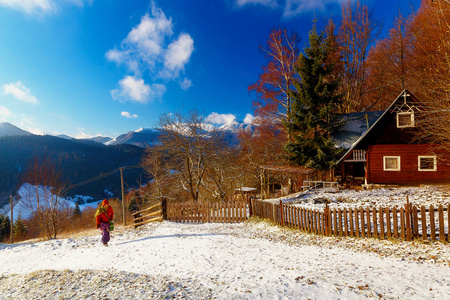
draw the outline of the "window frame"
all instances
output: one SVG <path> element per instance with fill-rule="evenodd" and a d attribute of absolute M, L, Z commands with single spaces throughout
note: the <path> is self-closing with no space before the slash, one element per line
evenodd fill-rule
<path fill-rule="evenodd" d="M 397 124 L 397 128 L 404 128 L 415 127 L 414 111 L 411 111 L 407 112 L 397 112 L 396 119 Z M 410 123 L 407 125 L 401 125 L 399 121 L 399 116 L 401 116 L 402 115 L 409 115 L 410 117 Z"/>
<path fill-rule="evenodd" d="M 383 171 L 401 171 L 401 157 L 399 156 L 383 156 Z M 394 169 L 387 168 L 386 163 L 386 159 L 396 159 L 397 161 L 398 168 Z"/>
<path fill-rule="evenodd" d="M 437 170 L 437 156 L 435 155 L 420 155 L 422 156 L 418 156 L 418 171 L 423 172 L 436 172 Z M 432 158 L 433 160 L 433 169 L 422 169 L 421 166 L 421 158 Z"/>

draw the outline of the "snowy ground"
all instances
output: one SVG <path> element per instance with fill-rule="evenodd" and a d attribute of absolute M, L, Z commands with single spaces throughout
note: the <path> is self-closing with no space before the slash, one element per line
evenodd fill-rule
<path fill-rule="evenodd" d="M 284 229 L 261 222 L 250 221 L 242 224 L 177 224 L 165 221 L 133 229 L 118 228 L 114 233 L 109 247 L 103 247 L 99 241 L 99 232 L 91 232 L 81 237 L 12 245 L 0 244 L 0 299 L 76 299 L 83 298 L 106 299 L 165 299 L 169 298 L 208 299 L 361 299 L 368 297 L 395 299 L 446 299 L 450 293 L 450 248 L 448 244 L 435 243 L 429 244 L 356 239 L 350 238 L 332 238 L 309 235 L 295 230 Z"/>
<path fill-rule="evenodd" d="M 319 191 L 315 192 L 302 192 L 284 197 L 280 198 L 265 200 L 271 202 L 278 203 L 281 198 L 284 203 L 295 204 L 307 208 L 323 208 L 327 202 L 331 209 L 335 208 L 380 207 L 404 207 L 408 199 L 411 204 L 419 207 L 422 205 L 428 207 L 433 204 L 436 207 L 441 204 L 445 206 L 450 204 L 450 186 L 444 185 L 408 187 L 384 187 L 365 190 L 361 191 L 353 190 L 343 190 L 336 193 Z"/>

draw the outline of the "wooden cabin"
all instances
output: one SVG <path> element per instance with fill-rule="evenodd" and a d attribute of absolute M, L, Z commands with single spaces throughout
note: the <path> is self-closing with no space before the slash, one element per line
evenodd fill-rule
<path fill-rule="evenodd" d="M 350 147 L 338 162 L 338 167 L 335 172 L 336 179 L 345 185 L 390 184 L 396 185 L 445 183 L 450 182 L 450 174 L 449 153 L 438 145 L 433 144 L 419 143 L 416 138 L 417 124 L 422 112 L 426 109 L 412 94 L 405 89 L 392 103 L 371 125 L 367 124 L 368 128 Z"/>

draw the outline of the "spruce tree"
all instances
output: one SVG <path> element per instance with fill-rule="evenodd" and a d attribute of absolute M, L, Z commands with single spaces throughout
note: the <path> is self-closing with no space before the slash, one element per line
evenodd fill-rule
<path fill-rule="evenodd" d="M 318 34 L 315 25 L 309 35 L 309 45 L 299 57 L 298 64 L 296 69 L 301 80 L 296 83 L 296 90 L 293 94 L 293 102 L 291 116 L 292 125 L 287 124 L 290 130 L 292 138 L 285 146 L 290 161 L 298 165 L 319 170 L 327 170 L 334 166 L 340 152 L 331 139 L 331 133 L 339 127 L 334 124 L 334 113 L 342 98 L 337 92 L 338 82 L 332 75 L 334 65 L 330 62 L 331 48 L 328 43 L 334 39 L 333 35 L 323 38 L 323 33 Z"/>
<path fill-rule="evenodd" d="M 9 237 L 10 231 L 10 221 L 9 216 L 5 216 L 1 214 L 0 215 L 0 242 L 4 240 L 8 237 Z"/>
<path fill-rule="evenodd" d="M 76 218 L 81 216 L 81 212 L 82 213 L 78 203 L 77 201 L 75 204 L 76 205 L 73 211 L 72 212 L 72 218 Z"/>
<path fill-rule="evenodd" d="M 14 235 L 22 235 L 26 233 L 27 232 L 27 228 L 22 218 L 20 212 L 15 222 L 13 227 Z"/>

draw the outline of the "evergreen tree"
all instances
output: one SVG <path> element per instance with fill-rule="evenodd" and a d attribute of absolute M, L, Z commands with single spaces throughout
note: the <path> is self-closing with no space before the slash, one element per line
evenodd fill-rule
<path fill-rule="evenodd" d="M 9 237 L 10 231 L 10 220 L 8 216 L 3 216 L 5 215 L 0 214 L 0 242 Z"/>
<path fill-rule="evenodd" d="M 81 216 L 81 212 L 82 213 L 80 208 L 78 202 L 76 202 L 74 210 L 72 212 L 72 218 L 76 218 Z"/>
<path fill-rule="evenodd" d="M 334 113 L 342 98 L 337 92 L 338 80 L 332 76 L 334 64 L 330 58 L 332 51 L 330 44 L 334 39 L 333 33 L 324 38 L 323 33 L 318 34 L 314 25 L 313 29 L 309 34 L 309 45 L 300 56 L 296 70 L 301 78 L 296 84 L 296 91 L 293 95 L 293 101 L 291 117 L 292 124 L 287 124 L 290 130 L 292 138 L 285 146 L 290 161 L 301 166 L 322 170 L 327 170 L 334 166 L 340 152 L 331 139 L 331 133 L 339 127 L 334 124 Z"/>
<path fill-rule="evenodd" d="M 26 233 L 27 232 L 27 228 L 22 218 L 21 217 L 20 212 L 14 224 L 13 231 L 14 231 L 14 235 L 21 235 Z"/>

